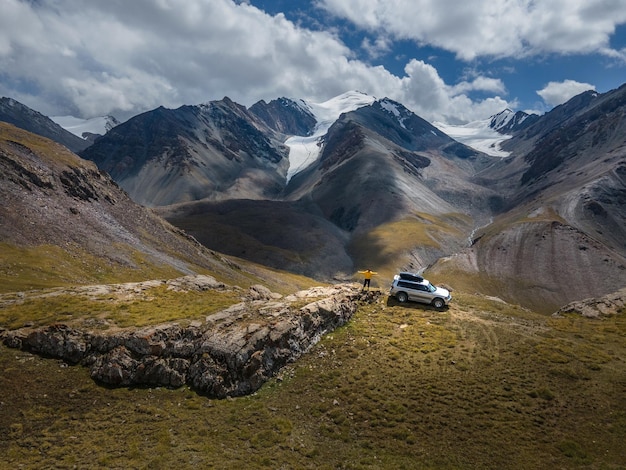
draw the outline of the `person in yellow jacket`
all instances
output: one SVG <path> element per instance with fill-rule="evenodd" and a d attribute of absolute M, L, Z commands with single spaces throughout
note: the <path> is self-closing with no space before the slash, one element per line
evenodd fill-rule
<path fill-rule="evenodd" d="M 358 272 L 364 275 L 364 281 L 362 290 L 363 290 L 367 287 L 369 291 L 369 289 L 372 276 L 377 274 L 377 272 L 375 272 L 369 269 L 368 269 L 364 271 L 360 271 Z"/>

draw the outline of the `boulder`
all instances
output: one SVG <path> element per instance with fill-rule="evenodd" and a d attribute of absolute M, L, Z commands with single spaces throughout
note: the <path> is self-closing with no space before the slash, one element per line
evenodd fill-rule
<path fill-rule="evenodd" d="M 559 309 L 553 316 L 560 316 L 573 313 L 581 315 L 590 318 L 598 318 L 602 316 L 608 316 L 623 313 L 626 309 L 626 287 L 614 293 L 608 294 L 602 297 L 596 298 L 590 298 L 579 301 L 572 302 Z"/>

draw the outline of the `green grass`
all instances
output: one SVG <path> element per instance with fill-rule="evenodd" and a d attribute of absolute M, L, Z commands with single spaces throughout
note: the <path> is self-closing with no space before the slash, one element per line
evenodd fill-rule
<path fill-rule="evenodd" d="M 596 321 L 579 317 L 549 318 L 511 305 L 457 292 L 451 309 L 441 312 L 415 303 L 402 306 L 386 298 L 374 305 L 362 305 L 349 324 L 324 337 L 318 345 L 252 396 L 225 400 L 210 400 L 184 387 L 179 389 L 110 389 L 93 384 L 86 369 L 0 347 L 0 453 L 7 468 L 180 468 L 451 469 L 623 468 L 626 457 L 626 411 L 623 406 L 626 381 L 626 320 L 623 314 Z"/>
<path fill-rule="evenodd" d="M 49 245 L 42 245 L 30 247 L 18 247 L 4 243 L 0 243 L 0 293 L 84 284 L 126 282 L 158 278 L 173 278 L 182 274 L 167 265 L 158 266 L 148 262 L 139 252 L 132 254 L 136 267 L 124 266 L 114 264 L 103 258 L 99 258 L 75 248 L 71 253 L 57 246 Z M 121 245 L 118 250 L 131 249 Z"/>
<path fill-rule="evenodd" d="M 203 320 L 207 315 L 224 309 L 240 301 L 241 292 L 230 290 L 215 290 L 180 292 L 169 290 L 164 284 L 132 295 L 125 293 L 113 293 L 95 296 L 83 294 L 70 294 L 66 293 L 56 294 L 52 291 L 47 295 L 19 300 L 18 296 L 16 302 L 0 307 L 0 327 L 11 329 L 19 328 L 28 323 L 34 326 L 43 326 L 61 322 L 71 325 L 87 327 L 97 325 L 101 328 L 109 326 L 125 327 L 150 325 L 174 321 L 184 321 Z"/>
<path fill-rule="evenodd" d="M 6 122 L 0 122 L 0 146 L 6 145 L 1 140 L 18 142 L 37 154 L 44 162 L 48 163 L 52 162 L 57 165 L 63 165 L 84 167 L 88 166 L 95 167 L 94 163 L 81 159 L 62 145 L 37 135 L 26 132 Z"/>
<path fill-rule="evenodd" d="M 71 251 L 67 251 L 57 246 L 43 245 L 28 247 L 17 247 L 10 244 L 0 243 L 0 294 L 8 294 L 17 292 L 82 285 L 138 282 L 148 279 L 171 279 L 185 275 L 171 266 L 152 262 L 143 255 L 127 246 L 119 245 L 118 252 L 128 251 L 134 266 L 130 266 L 108 260 L 75 248 Z M 225 261 L 223 270 L 209 273 L 219 281 L 243 287 L 263 283 L 276 292 L 287 294 L 301 288 L 308 288 L 314 282 L 307 277 L 269 268 L 240 259 L 231 258 L 231 267 Z M 206 269 L 198 267 L 195 272 L 206 273 Z M 193 269 L 193 260 L 189 260 L 189 266 Z"/>
<path fill-rule="evenodd" d="M 449 214 L 439 217 L 423 213 L 419 213 L 411 217 L 379 226 L 367 233 L 359 236 L 355 236 L 350 245 L 350 252 L 359 268 L 371 268 L 391 279 L 397 271 L 397 267 L 406 264 L 409 250 L 419 247 L 439 248 L 439 239 L 443 237 L 462 236 L 457 226 L 469 223 L 463 215 Z"/>

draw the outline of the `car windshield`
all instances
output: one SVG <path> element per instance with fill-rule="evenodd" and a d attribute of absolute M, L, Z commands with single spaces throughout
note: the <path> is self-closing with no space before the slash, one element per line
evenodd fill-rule
<path fill-rule="evenodd" d="M 430 283 L 428 284 L 428 288 L 430 292 L 434 292 L 436 291 L 436 287 Z"/>

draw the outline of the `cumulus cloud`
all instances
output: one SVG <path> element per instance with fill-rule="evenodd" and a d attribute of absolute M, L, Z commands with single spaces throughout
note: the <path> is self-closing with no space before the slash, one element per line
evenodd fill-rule
<path fill-rule="evenodd" d="M 390 51 L 391 49 L 390 42 L 387 38 L 383 36 L 379 36 L 373 41 L 368 38 L 364 38 L 361 44 L 362 49 L 366 51 L 367 55 L 371 58 L 376 58 Z"/>
<path fill-rule="evenodd" d="M 380 98 L 389 96 L 430 121 L 465 122 L 489 116 L 515 104 L 507 101 L 507 90 L 502 80 L 475 70 L 455 82 L 446 82 L 434 64 L 409 57 L 401 75 L 357 59 L 355 54 L 340 40 L 336 30 L 308 29 L 287 19 L 283 14 L 269 15 L 245 1 L 221 0 L 108 0 L 104 2 L 1 0 L 0 31 L 0 94 L 12 97 L 48 115 L 71 114 L 86 118 L 106 114 L 129 115 L 159 106 L 176 107 L 185 104 L 197 104 L 227 96 L 245 106 L 283 96 L 321 102 L 349 90 L 359 90 Z M 611 49 L 609 38 L 618 24 L 626 22 L 626 0 L 554 0 L 546 3 L 527 0 L 468 0 L 460 3 L 449 0 L 318 0 L 316 4 L 327 11 L 375 34 L 363 38 L 359 46 L 369 60 L 391 52 L 395 40 L 403 39 L 448 50 L 469 62 L 478 57 L 516 57 L 534 54 L 596 52 L 614 60 L 626 57 L 626 50 Z M 538 93 L 550 105 L 593 86 L 566 81 L 549 85 Z"/>
<path fill-rule="evenodd" d="M 593 85 L 586 83 L 582 83 L 571 80 L 566 80 L 562 82 L 550 82 L 542 89 L 537 91 L 537 93 L 549 106 L 553 107 L 564 103 L 573 97 L 585 91 L 596 89 Z"/>
<path fill-rule="evenodd" d="M 462 2 L 449 0 L 320 0 L 318 4 L 329 12 L 374 32 L 383 32 L 396 38 L 412 40 L 420 44 L 431 44 L 454 53 L 463 60 L 471 60 L 480 56 L 501 57 L 518 57 L 548 53 L 585 53 L 596 52 L 626 60 L 624 51 L 610 49 L 610 37 L 615 31 L 616 26 L 626 22 L 626 0 L 552 0 L 548 1 L 514 0 L 467 0 Z"/>
<path fill-rule="evenodd" d="M 507 101 L 497 96 L 479 100 L 471 100 L 466 92 L 497 89 L 501 91 L 504 87 L 500 81 L 477 77 L 471 82 L 461 82 L 453 86 L 446 84 L 433 66 L 423 61 L 412 59 L 405 68 L 405 76 L 399 80 L 399 86 L 397 91 L 390 90 L 390 97 L 403 103 L 419 115 L 431 121 L 447 122 L 453 124 L 457 124 L 472 121 L 492 115 L 501 111 L 510 105 Z"/>
<path fill-rule="evenodd" d="M 331 32 L 308 30 L 286 19 L 284 15 L 269 15 L 246 2 L 236 3 L 230 0 L 187 0 L 183 4 L 176 0 L 108 0 L 104 2 L 81 2 L 78 9 L 75 0 L 56 0 L 52 2 L 29 2 L 18 0 L 3 0 L 3 13 L 0 19 L 0 93 L 14 98 L 48 115 L 71 114 L 85 118 L 106 114 L 135 113 L 159 106 L 174 107 L 228 97 L 241 104 L 248 106 L 261 99 L 269 100 L 283 96 L 323 101 L 346 91 L 356 89 L 380 98 L 387 96 L 401 102 L 426 119 L 445 120 L 449 116 L 476 118 L 481 113 L 499 111 L 508 104 L 497 96 L 474 102 L 467 94 L 476 91 L 504 94 L 504 85 L 497 80 L 478 76 L 469 81 L 449 85 L 442 80 L 435 68 L 421 61 L 409 61 L 401 78 L 380 66 L 372 66 L 355 59 L 353 53 Z M 361 44 L 374 56 L 389 49 L 389 43 L 382 35 L 379 40 Z"/>

